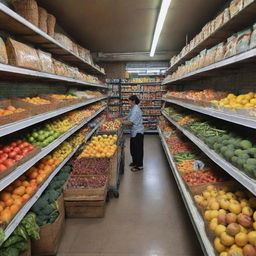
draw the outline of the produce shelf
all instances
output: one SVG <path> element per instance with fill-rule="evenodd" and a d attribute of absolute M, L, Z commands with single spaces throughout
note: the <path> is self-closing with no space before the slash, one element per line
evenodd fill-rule
<path fill-rule="evenodd" d="M 144 134 L 158 133 L 157 132 L 157 130 L 144 130 Z M 124 130 L 124 133 L 129 134 L 130 134 L 130 130 Z"/>
<path fill-rule="evenodd" d="M 92 74 L 100 75 L 104 75 L 106 74 L 93 65 L 92 65 L 54 39 L 50 36 L 34 25 L 22 17 L 2 3 L 0 3 L 0 18 L 1 22 L 0 24 L 0 28 L 13 34 L 17 35 L 27 41 L 36 45 L 36 46 L 49 52 L 56 56 L 63 61 L 78 67 Z"/>
<path fill-rule="evenodd" d="M 216 71 L 222 71 L 227 68 L 234 68 L 238 65 L 242 65 L 240 64 L 255 62 L 256 56 L 256 50 L 255 48 L 236 55 L 220 61 L 205 67 L 196 70 L 187 74 L 174 79 L 170 79 L 163 81 L 162 85 L 172 84 L 199 78 L 206 77 L 212 75 L 216 76 Z"/>
<path fill-rule="evenodd" d="M 230 175 L 234 178 L 245 187 L 249 190 L 255 195 L 256 195 L 256 180 L 253 179 L 246 175 L 241 171 L 230 163 L 217 154 L 216 152 L 209 148 L 206 144 L 193 134 L 187 130 L 182 127 L 169 117 L 166 113 L 162 112 L 163 115 L 176 127 L 187 137 L 196 145 L 210 158 L 218 165 Z"/>
<path fill-rule="evenodd" d="M 76 147 L 72 153 L 55 169 L 41 186 L 34 195 L 21 209 L 12 220 L 9 224 L 5 230 L 5 237 L 4 241 L 8 239 L 8 238 L 19 224 L 33 205 L 36 202 L 47 187 L 51 181 L 65 164 L 66 164 L 75 153 L 79 147 L 80 146 Z"/>
<path fill-rule="evenodd" d="M 18 80 L 16 79 L 24 80 L 25 78 L 26 82 L 29 79 L 39 79 L 49 81 L 61 82 L 65 82 L 71 85 L 82 87 L 86 87 L 90 86 L 91 87 L 108 89 L 109 88 L 105 85 L 78 80 L 69 77 L 61 76 L 57 75 L 28 69 L 14 66 L 5 64 L 0 64 L 0 74 L 2 78 L 13 79 Z"/>
<path fill-rule="evenodd" d="M 190 218 L 196 232 L 198 238 L 200 242 L 203 252 L 205 256 L 216 256 L 214 249 L 206 234 L 204 223 L 204 222 L 195 205 L 194 204 L 193 200 L 190 195 L 186 188 L 186 187 L 177 169 L 174 161 L 167 144 L 162 133 L 161 129 L 158 126 L 158 131 L 161 141 L 162 145 L 171 168 L 173 174 L 182 197 L 185 205 L 189 214 Z"/>
<path fill-rule="evenodd" d="M 0 127 L 0 136 L 3 136 L 14 132 L 30 126 L 43 121 L 54 117 L 70 111 L 87 105 L 96 102 L 109 98 L 107 96 L 103 96 L 103 97 L 96 98 L 77 104 L 67 107 L 59 109 L 45 113 L 28 118 L 15 122 L 1 126 Z"/>
<path fill-rule="evenodd" d="M 184 56 L 177 62 L 172 66 L 171 66 L 167 69 L 166 73 L 170 73 L 176 71 L 177 67 L 184 63 L 185 61 L 190 59 L 194 57 L 200 53 L 201 51 L 224 41 L 229 37 L 233 35 L 234 33 L 239 31 L 246 27 L 251 25 L 255 22 L 256 2 L 254 1 L 242 10 L 236 15 L 226 23 L 224 24 L 217 30 L 203 41 L 200 43 Z"/>
<path fill-rule="evenodd" d="M 166 102 L 172 103 L 194 111 L 198 112 L 224 120 L 230 122 L 234 123 L 248 127 L 252 128 L 256 128 L 256 118 L 254 117 L 244 116 L 236 114 L 230 114 L 226 113 L 216 110 L 210 108 L 206 108 L 186 103 L 176 100 L 163 98 L 162 100 Z"/>
<path fill-rule="evenodd" d="M 122 82 L 119 84 L 124 85 L 146 85 L 144 86 L 149 85 L 161 85 L 161 82 L 137 82 L 139 83 L 131 82 Z"/>
<path fill-rule="evenodd" d="M 164 90 L 158 90 L 156 91 L 123 91 L 120 93 L 154 93 L 163 92 L 167 92 Z"/>
<path fill-rule="evenodd" d="M 0 182 L 0 191 L 1 191 L 24 173 L 36 163 L 52 151 L 63 142 L 90 121 L 103 111 L 105 110 L 106 106 L 104 106 L 91 116 L 88 118 L 84 120 L 79 124 L 74 127 L 62 135 L 61 136 L 46 147 L 41 150 L 38 154 L 23 164 L 18 167 L 12 172 L 7 176 L 1 179 Z"/>

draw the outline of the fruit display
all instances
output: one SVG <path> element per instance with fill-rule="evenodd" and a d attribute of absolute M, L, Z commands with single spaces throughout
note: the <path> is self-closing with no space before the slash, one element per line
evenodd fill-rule
<path fill-rule="evenodd" d="M 31 152 L 35 149 L 35 147 L 29 143 L 21 140 L 17 140 L 8 144 L 2 145 L 0 148 L 0 173 L 4 172 L 7 169 L 13 166 L 20 160 Z"/>
<path fill-rule="evenodd" d="M 109 121 L 105 121 L 100 127 L 100 131 L 116 131 L 120 128 L 121 124 L 121 121 L 117 119 Z"/>
<path fill-rule="evenodd" d="M 107 181 L 107 177 L 105 176 L 90 176 L 86 177 L 80 176 L 76 176 L 74 177 L 70 176 L 69 180 L 68 178 L 67 187 L 69 189 L 93 189 L 100 188 L 105 186 Z"/>
<path fill-rule="evenodd" d="M 231 255 L 244 255 L 248 256 L 252 255 L 256 255 L 256 214 L 255 210 L 256 206 L 256 197 L 247 191 L 231 189 L 227 186 L 217 187 L 210 185 L 201 193 L 194 196 L 194 199 L 197 204 L 204 209 L 204 218 L 209 228 L 215 236 L 214 241 L 214 247 L 220 256 Z"/>
<path fill-rule="evenodd" d="M 51 101 L 38 97 L 33 97 L 29 98 L 31 97 L 27 97 L 23 99 L 22 100 L 31 104 L 39 105 L 50 104 L 51 104 Z"/>
<path fill-rule="evenodd" d="M 25 111 L 25 109 L 21 108 L 16 108 L 13 106 L 8 106 L 4 108 L 0 108 L 0 117 L 9 115 L 14 114 L 20 113 Z"/>
<path fill-rule="evenodd" d="M 79 156 L 78 158 L 108 158 L 112 157 L 115 153 L 117 149 L 117 145 L 115 144 L 117 140 L 117 135 L 100 135 L 98 136 L 94 136 L 89 144 L 87 144 L 82 152 Z"/>
<path fill-rule="evenodd" d="M 72 124 L 73 125 L 75 125 L 79 123 L 83 120 L 89 117 L 93 114 L 93 111 L 88 109 L 89 108 L 83 108 L 85 109 L 81 109 L 72 111 L 65 115 L 65 117 L 67 117 L 68 122 Z"/>
<path fill-rule="evenodd" d="M 48 95 L 51 97 L 58 100 L 69 100 L 78 99 L 78 97 L 70 95 L 58 94 L 50 94 L 52 95 Z"/>
<path fill-rule="evenodd" d="M 72 128 L 73 125 L 67 117 L 69 114 L 59 117 L 55 118 L 51 121 L 47 123 L 46 123 L 45 127 L 50 131 L 54 131 L 60 134 L 61 134 L 67 131 Z"/>
<path fill-rule="evenodd" d="M 247 109 L 256 107 L 256 95 L 254 92 L 250 92 L 246 94 L 241 94 L 237 96 L 235 94 L 231 93 L 227 95 L 227 97 L 217 100 L 212 101 L 212 103 L 216 104 L 217 106 L 224 107 L 232 109 L 239 109 L 243 108 Z"/>
<path fill-rule="evenodd" d="M 72 163 L 72 170 L 71 175 L 106 175 L 108 171 L 109 165 L 110 164 L 109 159 L 105 158 L 93 158 L 89 159 L 79 158 L 77 159 L 75 159 Z"/>

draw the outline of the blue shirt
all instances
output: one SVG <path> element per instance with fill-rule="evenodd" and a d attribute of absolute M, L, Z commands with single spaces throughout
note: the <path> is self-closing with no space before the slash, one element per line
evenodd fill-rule
<path fill-rule="evenodd" d="M 134 105 L 130 111 L 128 117 L 127 121 L 132 122 L 133 124 L 131 128 L 131 137 L 136 137 L 137 133 L 145 134 L 144 133 L 143 119 L 143 115 L 142 111 L 138 105 Z"/>

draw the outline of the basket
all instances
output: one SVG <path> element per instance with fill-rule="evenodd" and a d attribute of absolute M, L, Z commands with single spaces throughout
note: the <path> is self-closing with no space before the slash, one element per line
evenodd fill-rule
<path fill-rule="evenodd" d="M 33 48 L 10 38 L 8 38 L 6 42 L 6 47 L 9 60 L 9 63 L 12 65 L 39 71 L 41 70 L 39 58 L 36 50 Z"/>
<path fill-rule="evenodd" d="M 4 42 L 2 38 L 0 36 L 0 63 L 6 64 L 8 63 L 8 59 L 6 47 Z"/>
<path fill-rule="evenodd" d="M 20 113 L 17 113 L 5 116 L 1 116 L 0 119 L 0 126 L 15 122 L 20 120 L 23 119 L 30 117 L 31 113 L 29 109 L 23 108 L 26 110 Z M 18 105 L 20 104 L 16 104 L 16 102 L 12 100 L 3 100 L 1 101 L 0 102 L 0 108 L 4 108 L 9 106 L 13 106 L 17 108 L 21 107 Z"/>
<path fill-rule="evenodd" d="M 61 195 L 56 202 L 58 207 L 59 215 L 55 222 L 54 223 L 45 225 L 40 228 L 40 239 L 38 240 L 32 240 L 32 255 L 42 256 L 45 255 L 56 255 L 60 242 L 62 234 L 64 230 L 65 222 L 65 217 L 64 204 L 63 195 Z"/>
<path fill-rule="evenodd" d="M 37 2 L 34 0 L 12 0 L 11 2 L 13 6 L 15 11 L 24 18 L 36 26 L 38 26 L 39 22 L 38 7 Z"/>
<path fill-rule="evenodd" d="M 107 180 L 104 186 L 99 188 L 87 188 L 89 189 L 83 188 L 77 188 L 79 189 L 71 188 L 67 188 L 67 182 L 66 185 L 64 187 L 64 200 L 67 201 L 79 201 L 83 200 L 88 201 L 101 201 L 105 200 L 107 191 L 107 186 L 108 180 Z M 76 178 L 82 177 L 91 177 L 93 176 L 88 176 L 78 175 L 72 177 L 78 177 Z"/>
<path fill-rule="evenodd" d="M 38 7 L 39 19 L 38 25 L 40 29 L 44 31 L 46 34 L 47 32 L 47 16 L 48 18 L 47 12 L 44 8 Z"/>
<path fill-rule="evenodd" d="M 54 37 L 55 31 L 56 20 L 55 16 L 52 16 L 54 15 L 48 13 L 47 16 L 47 32 L 49 36 Z"/>

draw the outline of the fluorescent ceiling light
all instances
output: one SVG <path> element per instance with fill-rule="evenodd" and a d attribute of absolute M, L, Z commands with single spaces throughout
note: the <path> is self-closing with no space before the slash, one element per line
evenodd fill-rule
<path fill-rule="evenodd" d="M 155 53 L 155 52 L 158 42 L 163 26 L 165 20 L 167 15 L 168 9 L 172 0 L 162 0 L 161 8 L 159 14 L 155 30 L 153 39 L 151 47 L 150 56 L 151 57 L 153 57 Z"/>

